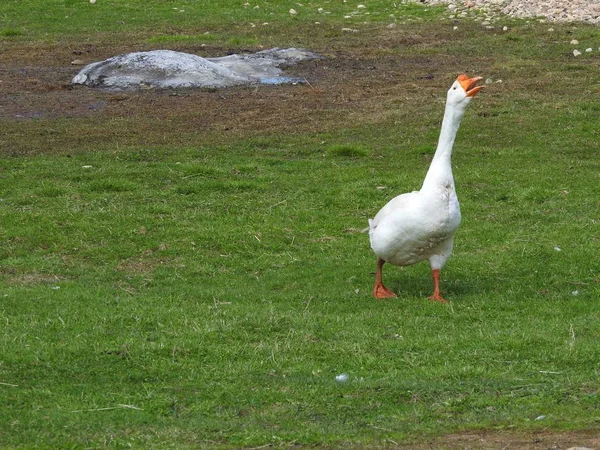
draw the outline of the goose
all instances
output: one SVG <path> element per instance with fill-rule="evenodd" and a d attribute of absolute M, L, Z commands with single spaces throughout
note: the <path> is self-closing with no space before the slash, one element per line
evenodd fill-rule
<path fill-rule="evenodd" d="M 470 101 L 483 87 L 476 84 L 483 78 L 479 77 L 470 78 L 465 74 L 461 74 L 448 90 L 445 110 L 437 148 L 420 190 L 397 196 L 388 202 L 369 222 L 369 234 L 371 247 L 377 257 L 377 266 L 373 293 L 374 297 L 380 299 L 396 297 L 396 294 L 384 285 L 382 279 L 382 270 L 385 263 L 405 267 L 428 259 L 432 271 L 433 285 L 433 294 L 428 300 L 447 303 L 439 291 L 440 271 L 451 254 L 453 248 L 454 234 L 461 222 L 460 208 L 456 193 L 451 164 L 451 155 L 455 138 L 462 118 Z"/>

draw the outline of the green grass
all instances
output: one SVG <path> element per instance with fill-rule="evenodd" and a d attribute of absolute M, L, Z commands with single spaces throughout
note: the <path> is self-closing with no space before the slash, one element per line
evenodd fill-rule
<path fill-rule="evenodd" d="M 292 130 L 279 125 L 257 131 L 200 129 L 182 112 L 175 111 L 164 128 L 161 115 L 129 111 L 89 117 L 22 119 L 0 117 L 0 447 L 11 448 L 133 448 L 373 447 L 431 439 L 463 431 L 599 430 L 600 275 L 598 271 L 600 172 L 598 156 L 597 55 L 568 58 L 571 27 L 556 25 L 558 36 L 549 37 L 545 27 L 512 21 L 509 35 L 462 23 L 454 36 L 451 22 L 431 22 L 438 10 L 422 12 L 414 5 L 396 13 L 399 20 L 423 17 L 397 33 L 414 43 L 402 47 L 386 29 L 390 2 L 369 2 L 369 33 L 342 34 L 338 29 L 344 18 L 319 16 L 326 28 L 316 34 L 307 26 L 319 13 L 291 18 L 287 12 L 296 2 L 260 2 L 260 10 L 242 9 L 240 1 L 230 20 L 281 21 L 262 42 L 309 42 L 313 34 L 320 49 L 362 57 L 366 41 L 375 55 L 402 61 L 424 61 L 404 82 L 401 75 L 352 90 L 351 79 L 340 91 L 350 99 L 331 110 L 315 110 Z M 433 81 L 419 79 L 433 60 L 449 72 L 465 67 L 496 80 L 473 101 L 459 131 L 453 161 L 463 220 L 452 255 L 441 277 L 448 306 L 426 301 L 432 287 L 427 264 L 400 269 L 386 266 L 384 277 L 399 299 L 385 302 L 370 298 L 375 261 L 362 228 L 391 196 L 420 187 L 437 138 L 446 80 L 437 74 Z M 147 30 L 164 25 L 172 10 L 178 32 L 154 44 L 188 43 L 229 46 L 228 39 L 252 37 L 248 32 L 222 32 L 214 42 L 199 32 L 201 25 L 226 30 L 230 4 L 223 2 L 31 2 L 4 1 L 0 6 L 0 24 L 25 34 L 7 37 L 13 46 L 78 39 L 86 14 L 98 33 L 113 32 L 113 42 L 149 38 Z M 578 26 L 575 32 L 590 40 L 598 37 L 595 27 Z M 59 19 L 66 14 L 74 19 L 72 39 Z M 355 6 L 333 1 L 329 6 L 338 15 Z M 126 31 L 113 23 L 123 19 L 134 28 Z M 337 382 L 335 376 L 348 373 L 348 382 Z"/>
<path fill-rule="evenodd" d="M 154 34 L 179 34 L 183 33 L 197 34 L 199 29 L 235 29 L 240 35 L 240 28 L 258 26 L 257 31 L 269 24 L 288 27 L 318 21 L 350 24 L 393 20 L 389 15 L 396 14 L 401 20 L 432 18 L 440 8 L 425 9 L 412 4 L 393 3 L 386 0 L 372 0 L 366 9 L 357 9 L 357 2 L 325 1 L 306 3 L 300 7 L 296 1 L 265 1 L 248 2 L 235 0 L 182 0 L 154 1 L 150 4 L 143 0 L 104 0 L 91 4 L 86 0 L 4 0 L 0 6 L 0 26 L 18 30 L 28 37 L 39 39 L 98 33 L 132 31 L 150 31 Z M 290 14 L 290 9 L 296 9 L 297 15 Z"/>

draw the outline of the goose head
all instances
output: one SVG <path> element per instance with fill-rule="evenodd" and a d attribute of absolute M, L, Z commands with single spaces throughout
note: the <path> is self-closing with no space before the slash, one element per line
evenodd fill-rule
<path fill-rule="evenodd" d="M 471 100 L 484 86 L 477 86 L 477 84 L 483 77 L 476 77 L 470 78 L 465 74 L 460 74 L 448 91 L 447 99 L 447 103 L 452 105 L 466 107 Z"/>

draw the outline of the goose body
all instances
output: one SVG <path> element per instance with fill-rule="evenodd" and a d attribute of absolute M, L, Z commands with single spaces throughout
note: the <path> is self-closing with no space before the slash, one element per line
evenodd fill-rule
<path fill-rule="evenodd" d="M 455 138 L 463 115 L 470 100 L 483 87 L 475 85 L 481 78 L 469 78 L 465 75 L 460 75 L 448 91 L 446 106 L 437 149 L 422 186 L 420 190 L 400 195 L 389 201 L 377 214 L 373 219 L 369 219 L 369 233 L 371 246 L 378 259 L 374 295 L 377 298 L 395 297 L 395 294 L 384 286 L 382 280 L 382 267 L 385 262 L 400 266 L 411 265 L 427 259 L 430 263 L 434 284 L 434 292 L 430 299 L 445 302 L 439 291 L 439 273 L 452 252 L 454 235 L 461 222 L 461 216 L 459 202 L 456 194 L 451 164 L 451 155 Z"/>

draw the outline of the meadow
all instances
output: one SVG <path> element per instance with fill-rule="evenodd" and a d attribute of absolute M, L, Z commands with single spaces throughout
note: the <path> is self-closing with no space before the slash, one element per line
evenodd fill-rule
<path fill-rule="evenodd" d="M 573 57 L 571 39 L 600 48 L 600 29 L 582 24 L 552 24 L 504 18 L 488 29 L 472 18 L 449 20 L 444 9 L 374 0 L 357 9 L 357 2 L 223 1 L 53 0 L 4 0 L 0 7 L 0 448 L 441 448 L 501 444 L 597 445 L 600 428 L 600 254 L 599 52 Z M 442 272 L 442 291 L 451 304 L 430 303 L 431 283 L 428 264 L 384 269 L 386 283 L 399 298 L 380 302 L 371 297 L 375 259 L 362 228 L 392 196 L 419 188 L 436 146 L 447 87 L 462 72 L 490 80 L 470 105 L 456 139 L 452 164 L 463 215 L 453 255 Z M 240 87 L 222 90 L 108 92 L 68 86 L 80 67 L 71 60 L 96 61 L 122 52 L 166 48 L 209 56 L 287 46 L 307 47 L 324 57 L 289 70 L 307 80 L 299 85 Z"/>

